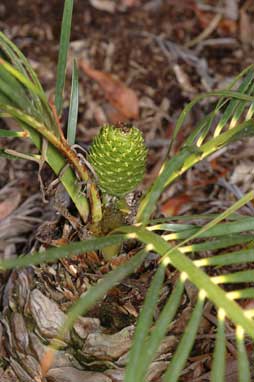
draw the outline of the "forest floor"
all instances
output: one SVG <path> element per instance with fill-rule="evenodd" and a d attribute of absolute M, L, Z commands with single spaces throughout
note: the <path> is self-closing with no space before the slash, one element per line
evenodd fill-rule
<path fill-rule="evenodd" d="M 184 105 L 198 94 L 216 89 L 223 89 L 242 70 L 254 62 L 254 1 L 232 1 L 158 0 L 91 0 L 76 2 L 73 19 L 71 54 L 69 59 L 67 89 L 70 89 L 72 59 L 76 56 L 80 67 L 80 103 L 77 142 L 86 149 L 102 123 L 133 120 L 143 133 L 149 150 L 147 173 L 140 190 L 148 187 L 156 177 L 167 152 L 168 145 L 178 116 Z M 254 181 L 253 161 L 254 157 L 254 139 L 232 145 L 190 170 L 178 181 L 164 192 L 157 210 L 157 216 L 170 216 L 178 214 L 215 213 L 223 211 L 253 187 Z M 53 237 L 45 238 L 38 227 L 52 218 L 52 204 L 43 204 L 37 173 L 37 164 L 23 160 L 13 161 L 1 158 L 0 163 L 0 257 L 7 258 L 30 251 L 36 239 L 49 246 Z M 31 62 L 50 98 L 54 95 L 59 35 L 63 0 L 42 1 L 8 0 L 0 3 L 0 28 L 23 52 Z M 135 321 L 153 273 L 152 265 L 135 283 L 140 294 L 134 293 L 134 286 L 128 302 L 120 295 L 127 290 L 122 286 L 112 292 L 104 306 L 90 313 L 98 318 L 114 332 Z M 206 381 L 211 360 L 211 339 L 214 335 L 215 314 L 209 305 L 206 310 L 206 319 L 197 342 L 191 363 L 185 368 L 185 381 Z M 194 108 L 187 120 L 178 142 L 179 146 L 201 117 L 210 111 L 215 102 L 215 98 L 207 98 Z M 175 336 L 182 332 L 189 316 L 191 301 L 187 301 L 182 312 L 182 318 L 174 328 Z M 30 143 L 8 138 L 8 147 L 20 151 L 31 151 Z M 233 345 L 229 351 L 228 380 L 235 381 L 236 371 L 231 374 L 236 352 Z M 121 103 L 112 97 L 107 86 L 125 100 Z M 8 275 L 0 275 L 0 293 L 4 286 Z M 250 215 L 254 213 L 253 205 L 244 207 L 243 212 Z M 50 171 L 44 168 L 43 179 L 48 184 L 47 175 L 51 179 Z M 68 104 L 69 92 L 67 91 L 64 118 L 68 115 Z M 97 269 L 106 271 L 106 265 L 97 264 Z M 6 145 L 7 140 L 0 137 L 0 145 Z"/>

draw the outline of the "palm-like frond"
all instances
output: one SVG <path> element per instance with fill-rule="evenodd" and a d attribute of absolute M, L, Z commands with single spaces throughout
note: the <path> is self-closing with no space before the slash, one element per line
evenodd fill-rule
<path fill-rule="evenodd" d="M 137 238 L 146 245 L 145 250 L 140 252 L 129 262 L 111 272 L 99 283 L 93 286 L 71 309 L 68 316 L 68 320 L 58 335 L 63 335 L 65 331 L 70 329 L 77 317 L 88 311 L 94 303 L 103 297 L 105 293 L 140 265 L 146 256 L 148 251 L 155 251 L 162 257 L 162 261 L 155 275 L 149 290 L 137 325 L 133 348 L 130 354 L 130 359 L 125 381 L 132 381 L 135 372 L 135 381 L 144 382 L 149 365 L 155 356 L 159 346 L 179 309 L 186 279 L 190 280 L 199 290 L 198 299 L 188 325 L 164 376 L 164 381 L 177 381 L 185 364 L 194 343 L 202 313 L 205 297 L 213 302 L 218 312 L 218 324 L 213 364 L 211 375 L 212 380 L 224 381 L 225 359 L 225 330 L 224 323 L 226 318 L 231 320 L 236 326 L 236 337 L 239 356 L 239 375 L 249 375 L 248 358 L 244 343 L 245 334 L 254 339 L 254 325 L 252 312 L 245 311 L 234 301 L 246 298 L 254 298 L 254 288 L 243 285 L 253 281 L 254 271 L 247 270 L 210 277 L 205 269 L 215 266 L 228 266 L 232 264 L 247 264 L 253 260 L 253 252 L 252 248 L 253 236 L 247 233 L 253 230 L 252 224 L 254 217 L 243 218 L 235 214 L 237 207 L 250 199 L 250 196 L 239 203 L 200 228 L 193 224 L 180 232 L 188 231 L 189 236 L 185 235 L 171 240 L 178 243 L 172 247 L 163 237 L 148 229 L 132 226 L 128 226 L 120 228 L 121 234 L 116 234 L 103 238 L 88 240 L 84 242 L 74 243 L 62 248 L 52 249 L 39 254 L 29 255 L 13 260 L 0 261 L 0 268 L 5 269 L 55 261 L 60 258 L 90 250 L 94 250 L 118 243 L 129 238 Z M 152 328 L 152 319 L 164 277 L 165 268 L 169 263 L 179 271 L 179 278 L 172 293 L 159 316 Z M 246 249 L 234 251 L 229 236 L 228 224 L 238 225 L 238 236 L 245 238 L 241 243 L 245 242 Z M 207 257 L 198 258 L 200 253 L 199 248 L 211 251 L 212 242 L 216 242 L 216 253 Z M 196 244 L 190 244 L 187 251 L 186 242 L 194 237 L 204 242 Z M 219 285 L 231 283 L 231 289 L 228 293 Z M 231 218 L 230 222 L 221 223 L 217 226 L 212 225 L 224 218 Z M 242 283 L 243 287 L 239 291 L 239 286 L 233 291 L 232 287 L 233 283 Z M 226 252 L 217 254 L 218 248 L 226 250 Z M 250 222 L 249 226 L 242 224 L 242 220 Z M 216 235 L 222 232 L 225 225 L 224 235 Z M 180 228 L 175 223 L 174 230 Z M 188 252 L 193 256 L 190 260 Z M 156 228 L 161 231 L 161 225 Z M 168 229 L 172 228 L 168 222 Z M 142 349 L 149 349 L 145 353 Z"/>
<path fill-rule="evenodd" d="M 211 92 L 203 95 L 198 96 L 184 108 L 178 119 L 171 144 L 172 148 L 187 115 L 196 103 L 205 98 L 213 96 L 219 97 L 219 100 L 212 112 L 205 116 L 194 130 L 186 139 L 179 151 L 170 159 L 166 159 L 160 171 L 160 174 L 142 200 L 137 215 L 137 221 L 142 222 L 146 224 L 149 220 L 164 189 L 191 167 L 231 142 L 254 134 L 254 123 L 252 119 L 254 108 L 254 90 L 253 79 L 254 77 L 253 66 L 250 66 L 238 76 L 237 80 L 243 79 L 236 92 L 231 90 L 237 81 L 233 81 L 228 90 Z M 225 109 L 222 113 L 223 107 Z"/>
<path fill-rule="evenodd" d="M 80 186 L 77 181 L 77 173 L 82 181 L 87 181 L 89 176 L 86 167 L 82 164 L 75 152 L 70 149 L 63 135 L 54 106 L 48 102 L 47 98 L 37 77 L 29 62 L 19 50 L 4 34 L 0 32 L 0 104 L 1 116 L 14 119 L 22 129 L 27 132 L 27 136 L 31 139 L 39 151 L 43 152 L 43 140 L 47 141 L 47 149 L 42 153 L 41 162 L 46 161 L 57 175 L 61 174 L 61 181 L 72 199 L 84 221 L 87 220 L 89 213 L 89 206 L 86 197 L 80 193 Z M 69 134 L 72 134 L 71 141 L 74 142 L 77 119 L 77 91 L 78 87 L 77 78 L 77 71 L 75 68 L 74 75 L 73 96 L 71 102 L 71 112 L 69 118 Z M 65 72 L 69 39 L 69 34 L 64 34 L 60 52 L 61 62 L 59 75 L 63 76 Z M 57 93 L 58 107 L 60 111 L 62 102 L 64 81 L 62 79 L 57 82 Z M 70 24 L 69 7 L 72 7 L 72 1 L 68 0 L 67 15 L 63 21 L 63 29 L 65 29 L 65 23 Z M 77 171 L 76 175 L 71 166 L 61 173 L 68 163 Z M 9 155 L 3 147 L 0 154 L 5 156 Z M 8 132 L 2 131 L 1 135 L 7 137 Z"/>

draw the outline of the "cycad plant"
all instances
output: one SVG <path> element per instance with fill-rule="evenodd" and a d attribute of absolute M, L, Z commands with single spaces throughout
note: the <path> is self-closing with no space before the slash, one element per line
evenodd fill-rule
<path fill-rule="evenodd" d="M 154 213 L 162 192 L 190 168 L 228 144 L 254 134 L 254 71 L 252 65 L 242 72 L 227 89 L 200 95 L 187 105 L 179 116 L 166 158 L 156 180 L 144 194 L 134 216 L 128 218 L 131 208 L 126 201 L 126 195 L 135 188 L 142 179 L 145 167 L 146 151 L 141 133 L 133 126 L 104 126 L 94 141 L 87 158 L 81 158 L 74 149 L 78 106 L 78 81 L 77 64 L 73 63 L 72 84 L 67 139 L 61 130 L 61 115 L 73 1 L 65 0 L 57 75 L 55 103 L 49 103 L 37 77 L 27 60 L 18 49 L 4 34 L 0 34 L 1 59 L 0 64 L 0 108 L 2 117 L 15 119 L 21 131 L 0 130 L 0 136 L 30 138 L 38 150 L 38 154 L 20 153 L 14 152 L 5 147 L 1 148 L 1 155 L 12 158 L 21 157 L 37 161 L 40 169 L 45 161 L 51 167 L 75 205 L 80 224 L 87 236 L 82 240 L 13 259 L 0 261 L 0 271 L 14 269 L 5 288 L 0 328 L 5 339 L 5 354 L 1 363 L 21 381 L 116 381 L 133 382 L 158 381 L 169 382 L 186 380 L 182 373 L 193 347 L 206 302 L 211 302 L 217 312 L 217 327 L 213 358 L 209 379 L 214 382 L 225 381 L 227 328 L 235 332 L 239 381 L 251 381 L 251 365 L 246 345 L 254 339 L 253 309 L 244 310 L 242 299 L 253 299 L 254 259 L 253 241 L 254 217 L 240 215 L 237 210 L 254 199 L 252 191 L 221 214 L 154 219 Z M 82 293 L 65 315 L 56 303 L 45 296 L 43 285 L 38 283 L 38 274 L 42 274 L 47 263 L 55 264 L 73 258 L 82 265 L 82 255 L 102 251 L 106 259 L 124 252 L 130 242 L 135 249 L 125 262 L 109 272 Z M 132 328 L 123 328 L 118 334 L 105 334 L 96 320 L 85 316 L 93 306 L 104 298 L 108 291 L 125 278 L 139 269 L 149 253 L 156 253 L 160 258 L 137 321 L 132 339 Z M 196 287 L 196 300 L 184 333 L 159 370 L 155 368 L 160 345 L 169 338 L 172 322 L 179 317 L 187 281 Z M 218 101 L 211 112 L 202 119 L 174 155 L 177 137 L 187 115 L 195 104 L 207 97 L 216 97 Z M 167 269 L 175 273 L 174 288 L 154 322 L 154 317 Z M 96 338 L 100 346 L 95 346 Z"/>

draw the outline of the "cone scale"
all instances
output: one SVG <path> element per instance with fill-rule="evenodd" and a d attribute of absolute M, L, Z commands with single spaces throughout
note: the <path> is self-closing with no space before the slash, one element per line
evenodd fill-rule
<path fill-rule="evenodd" d="M 132 126 L 126 125 L 112 126 L 114 125 L 106 125 L 101 128 L 99 133 L 95 138 L 92 143 L 89 155 L 89 160 L 93 167 L 98 178 L 99 186 L 101 190 L 112 196 L 122 197 L 135 189 L 140 183 L 144 177 L 147 153 L 147 151 L 142 134 L 138 129 Z"/>

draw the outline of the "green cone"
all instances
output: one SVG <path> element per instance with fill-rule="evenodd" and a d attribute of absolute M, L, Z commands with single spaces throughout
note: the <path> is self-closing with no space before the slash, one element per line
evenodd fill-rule
<path fill-rule="evenodd" d="M 95 138 L 92 143 L 89 156 L 90 161 L 98 177 L 100 188 L 109 194 L 115 196 L 122 196 L 134 190 L 143 178 L 145 170 L 147 151 L 142 134 L 137 128 L 123 125 L 116 126 L 110 125 L 104 125 L 101 129 L 99 133 Z"/>

